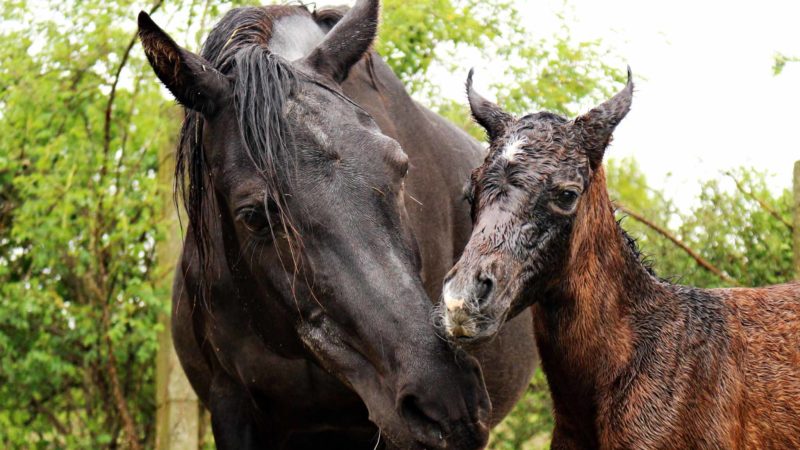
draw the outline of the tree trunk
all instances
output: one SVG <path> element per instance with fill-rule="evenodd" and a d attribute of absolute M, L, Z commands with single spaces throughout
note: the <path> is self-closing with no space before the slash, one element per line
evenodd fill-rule
<path fill-rule="evenodd" d="M 178 212 L 172 198 L 173 175 L 175 164 L 173 143 L 159 150 L 159 193 L 161 199 L 165 238 L 159 244 L 157 255 L 158 261 L 158 290 L 162 293 L 166 307 L 158 322 L 164 327 L 159 335 L 159 347 L 157 361 L 156 389 L 157 401 L 157 416 L 156 449 L 160 450 L 177 449 L 193 450 L 198 448 L 199 418 L 199 405 L 197 397 L 183 371 L 173 345 L 170 325 L 171 293 L 173 275 L 182 247 Z"/>

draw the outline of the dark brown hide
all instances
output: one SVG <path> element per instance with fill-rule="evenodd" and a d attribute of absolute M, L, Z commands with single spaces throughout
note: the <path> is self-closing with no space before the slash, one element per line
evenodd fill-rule
<path fill-rule="evenodd" d="M 172 330 L 178 356 L 193 387 L 210 411 L 219 448 L 364 449 L 381 448 L 476 448 L 485 444 L 489 428 L 500 421 L 524 392 L 536 362 L 532 317 L 528 311 L 506 327 L 497 340 L 473 354 L 477 359 L 449 349 L 432 328 L 430 299 L 439 298 L 442 279 L 470 235 L 469 213 L 460 191 L 471 169 L 481 159 L 482 147 L 461 130 L 413 101 L 377 53 L 355 58 L 348 51 L 341 61 L 329 59 L 349 45 L 365 46 L 377 20 L 358 22 L 334 9 L 311 13 L 301 6 L 272 6 L 233 10 L 212 32 L 201 57 L 181 49 L 146 17 L 139 18 L 147 56 L 159 76 L 188 111 L 179 156 L 178 185 L 185 185 L 190 224 L 174 286 Z M 280 21 L 306 28 L 311 18 L 316 24 L 313 33 L 335 35 L 337 22 L 351 28 L 353 39 L 326 40 L 310 55 L 291 63 L 275 56 L 268 47 Z M 280 114 L 242 108 L 262 95 L 285 100 Z M 298 150 L 294 161 L 262 144 L 294 139 Z M 377 2 L 360 1 L 354 9 L 366 17 L 376 14 Z M 274 124 L 291 119 L 296 121 L 285 134 L 276 133 Z M 253 209 L 240 212 L 239 203 L 255 200 Z M 274 178 L 258 176 L 285 166 Z M 293 162 L 306 169 L 293 176 Z M 251 76 L 249 82 L 234 78 L 235 74 Z M 260 152 L 243 152 L 244 143 Z M 241 90 L 236 83 L 256 88 Z"/>

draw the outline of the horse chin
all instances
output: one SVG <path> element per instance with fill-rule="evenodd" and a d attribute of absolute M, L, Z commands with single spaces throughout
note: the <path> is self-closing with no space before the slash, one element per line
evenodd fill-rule
<path fill-rule="evenodd" d="M 396 412 L 396 392 L 384 385 L 383 375 L 365 356 L 346 343 L 338 328 L 329 322 L 323 322 L 317 325 L 305 324 L 297 329 L 306 348 L 314 355 L 316 360 L 329 372 L 336 375 L 339 380 L 351 389 L 365 402 L 369 415 L 369 420 L 379 428 L 379 439 L 388 444 L 387 448 L 417 450 L 446 448 L 447 447 L 431 442 L 420 442 L 409 427 L 413 426 Z"/>

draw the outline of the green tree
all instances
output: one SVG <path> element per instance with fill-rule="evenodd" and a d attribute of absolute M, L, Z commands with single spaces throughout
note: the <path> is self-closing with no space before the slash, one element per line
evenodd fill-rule
<path fill-rule="evenodd" d="M 545 376 L 541 368 L 537 369 L 524 396 L 509 416 L 493 430 L 490 442 L 489 448 L 496 450 L 533 450 L 550 448 L 551 435 L 554 424 L 554 420 L 552 416 L 552 405 Z"/>
<path fill-rule="evenodd" d="M 150 149 L 165 145 L 171 130 L 159 117 L 168 114 L 157 85 L 141 82 L 142 58 L 126 58 L 131 32 L 113 25 L 129 14 L 131 1 L 109 5 L 102 2 L 52 4 L 51 19 L 40 20 L 29 5 L 6 1 L 3 22 L 32 24 L 2 34 L 2 109 L 0 155 L 4 197 L 9 198 L 2 238 L 4 252 L 0 258 L 0 355 L 0 441 L 5 446 L 89 447 L 116 442 L 127 431 L 130 439 L 146 441 L 152 432 L 148 419 L 154 408 L 151 365 L 155 349 L 153 320 L 163 304 L 153 290 L 153 254 L 158 234 L 154 208 L 156 159 Z M 120 67 L 126 62 L 131 89 L 120 89 Z"/>
<path fill-rule="evenodd" d="M 429 68 L 439 65 L 449 70 L 452 78 L 464 82 L 469 68 L 458 65 L 457 55 L 477 51 L 488 64 L 501 69 L 502 75 L 491 87 L 500 104 L 511 113 L 520 114 L 543 110 L 569 115 L 577 114 L 580 107 L 597 102 L 612 94 L 611 81 L 624 81 L 625 73 L 622 65 L 616 66 L 602 61 L 617 60 L 599 40 L 577 41 L 571 36 L 568 16 L 564 13 L 559 14 L 560 26 L 556 35 L 540 38 L 532 36 L 513 0 L 469 0 L 457 2 L 452 0 L 385 0 L 383 22 L 377 48 L 398 76 L 403 80 L 410 91 L 424 103 L 480 139 L 484 138 L 483 131 L 471 121 L 465 98 L 452 99 L 441 97 L 439 86 L 434 85 L 429 75 Z"/>
<path fill-rule="evenodd" d="M 631 215 L 620 212 L 623 227 L 635 237 L 659 275 L 676 283 L 703 287 L 740 286 L 760 286 L 792 280 L 792 196 L 788 189 L 776 194 L 767 187 L 767 174 L 750 168 L 740 168 L 721 173 L 718 178 L 702 182 L 697 205 L 680 211 L 660 193 L 650 189 L 634 160 L 628 159 L 616 161 L 612 159 L 607 165 L 608 184 L 613 198 L 636 214 L 646 219 L 651 224 L 646 224 Z M 701 266 L 697 259 L 680 248 L 674 241 L 682 243 L 723 274 L 723 277 Z M 672 239 L 655 230 L 652 225 L 663 228 Z"/>
<path fill-rule="evenodd" d="M 428 70 L 434 62 L 440 62 L 445 54 L 442 48 L 444 43 L 452 46 L 463 45 L 483 50 L 493 42 L 510 33 L 501 31 L 511 22 L 504 16 L 503 11 L 514 10 L 512 1 L 506 0 L 483 1 L 477 0 L 456 1 L 450 0 L 383 0 L 383 20 L 378 41 L 378 50 L 396 74 L 401 78 L 412 93 L 416 93 L 432 87 L 427 76 Z"/>
<path fill-rule="evenodd" d="M 156 176 L 158 167 L 157 150 L 173 144 L 180 110 L 163 95 L 134 39 L 136 10 L 161 8 L 163 2 L 118 2 L 84 1 L 50 2 L 43 16 L 37 4 L 8 0 L 2 2 L 4 28 L 0 35 L 0 182 L 0 354 L 0 444 L 5 448 L 84 448 L 153 445 L 155 399 L 153 378 L 158 314 L 163 311 L 169 294 L 155 289 L 159 277 L 172 275 L 159 273 L 155 264 L 155 246 L 162 236 Z M 184 13 L 200 17 L 201 4 L 169 9 L 170 14 Z"/>
<path fill-rule="evenodd" d="M 790 56 L 780 53 L 776 53 L 773 60 L 773 75 L 780 75 L 787 64 L 800 62 L 800 57 L 794 56 Z"/>

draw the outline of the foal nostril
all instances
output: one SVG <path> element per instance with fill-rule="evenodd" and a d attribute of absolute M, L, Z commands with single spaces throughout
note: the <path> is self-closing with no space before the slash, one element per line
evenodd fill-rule
<path fill-rule="evenodd" d="M 477 279 L 476 289 L 475 293 L 475 297 L 479 304 L 485 303 L 492 291 L 494 286 L 492 279 L 484 275 L 479 275 Z"/>
<path fill-rule="evenodd" d="M 411 430 L 417 437 L 417 439 L 430 445 L 437 445 L 444 437 L 443 430 L 438 421 L 427 414 L 422 406 L 418 397 L 408 394 L 402 399 L 400 405 L 400 412 L 402 416 L 409 424 Z"/>

